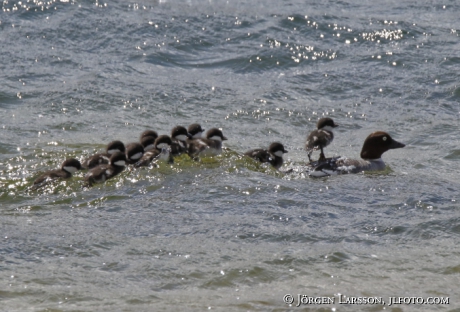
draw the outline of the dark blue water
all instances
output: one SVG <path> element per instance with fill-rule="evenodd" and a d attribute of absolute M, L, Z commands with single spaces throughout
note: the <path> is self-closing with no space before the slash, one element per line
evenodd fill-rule
<path fill-rule="evenodd" d="M 146 1 L 142 2 L 54 1 L 3 1 L 0 20 L 0 311 L 162 311 L 166 310 L 269 311 L 297 310 L 320 311 L 456 311 L 459 307 L 459 195 L 460 40 L 459 3 L 423 1 L 346 2 L 342 1 Z M 84 172 L 77 173 L 74 178 L 33 191 L 29 188 L 40 173 L 59 166 L 68 157 L 82 158 L 102 150 L 110 140 L 136 141 L 143 130 L 152 129 L 167 135 L 175 125 L 187 126 L 197 121 L 205 128 L 220 127 L 228 138 L 223 155 L 195 162 L 183 156 L 172 165 L 161 164 L 159 169 L 130 169 L 106 183 L 89 189 L 82 188 Z M 358 157 L 364 138 L 376 130 L 386 131 L 407 147 L 385 153 L 383 158 L 389 167 L 383 172 L 311 179 L 301 170 L 308 160 L 304 148 L 305 138 L 322 116 L 330 116 L 340 125 L 325 155 Z M 273 141 L 281 141 L 289 151 L 284 169 L 293 167 L 293 173 L 284 174 L 239 156 L 249 148 L 266 147 Z M 390 297 L 449 298 L 449 304 L 390 304 Z M 341 304 L 340 297 L 382 297 L 385 304 Z M 297 307 L 299 295 L 335 298 L 334 304 L 303 304 Z M 282 301 L 286 293 L 295 296 L 291 307 Z"/>

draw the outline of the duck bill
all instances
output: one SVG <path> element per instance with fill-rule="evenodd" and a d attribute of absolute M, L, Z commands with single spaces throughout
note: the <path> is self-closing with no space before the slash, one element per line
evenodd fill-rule
<path fill-rule="evenodd" d="M 390 149 L 402 148 L 405 147 L 405 144 L 401 143 L 397 141 L 393 140 L 392 144 L 390 145 Z"/>

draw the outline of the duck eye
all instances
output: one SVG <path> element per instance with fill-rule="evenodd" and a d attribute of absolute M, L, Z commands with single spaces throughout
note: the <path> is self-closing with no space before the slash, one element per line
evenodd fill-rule
<path fill-rule="evenodd" d="M 385 135 L 383 138 L 383 141 L 386 141 L 387 139 L 387 137 Z"/>

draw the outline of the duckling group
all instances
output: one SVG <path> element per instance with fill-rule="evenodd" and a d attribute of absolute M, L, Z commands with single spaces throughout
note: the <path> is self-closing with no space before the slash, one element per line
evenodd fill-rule
<path fill-rule="evenodd" d="M 172 129 L 171 135 L 158 135 L 157 131 L 149 130 L 142 132 L 138 142 L 133 142 L 126 145 L 122 142 L 117 140 L 111 142 L 107 145 L 105 153 L 99 153 L 91 156 L 81 162 L 73 158 L 68 159 L 63 162 L 60 169 L 47 171 L 39 176 L 32 185 L 35 189 L 57 179 L 68 179 L 78 170 L 88 170 L 84 178 L 86 186 L 91 186 L 96 183 L 102 183 L 122 172 L 127 164 L 134 167 L 157 166 L 158 161 L 174 162 L 174 157 L 185 153 L 192 159 L 197 160 L 202 157 L 209 157 L 218 155 L 222 153 L 222 142 L 228 139 L 219 128 L 210 128 L 202 138 L 204 131 L 200 124 L 195 123 L 186 128 L 182 126 L 177 126 Z M 305 147 L 309 161 L 308 167 L 309 175 L 313 177 L 329 176 L 335 174 L 354 173 L 366 171 L 381 170 L 385 169 L 385 164 L 381 158 L 382 154 L 390 149 L 401 148 L 405 145 L 392 139 L 388 132 L 378 131 L 370 134 L 364 142 L 361 153 L 361 160 L 342 157 L 325 158 L 324 150 L 334 139 L 333 129 L 339 126 L 330 118 L 320 118 L 317 123 L 317 129 L 313 130 L 307 137 Z M 266 149 L 261 148 L 247 151 L 243 154 L 262 163 L 268 163 L 276 169 L 280 169 L 283 164 L 283 154 L 288 153 L 282 143 L 274 142 Z M 312 160 L 311 155 L 316 150 L 320 150 L 320 155 L 317 161 Z"/>

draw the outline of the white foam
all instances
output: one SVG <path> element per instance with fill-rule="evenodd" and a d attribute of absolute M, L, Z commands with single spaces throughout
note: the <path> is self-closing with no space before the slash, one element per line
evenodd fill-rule
<path fill-rule="evenodd" d="M 338 175 L 338 173 L 339 172 L 330 170 L 322 169 L 324 170 L 313 171 L 309 172 L 309 175 L 313 177 L 324 177 L 334 175 Z"/>

